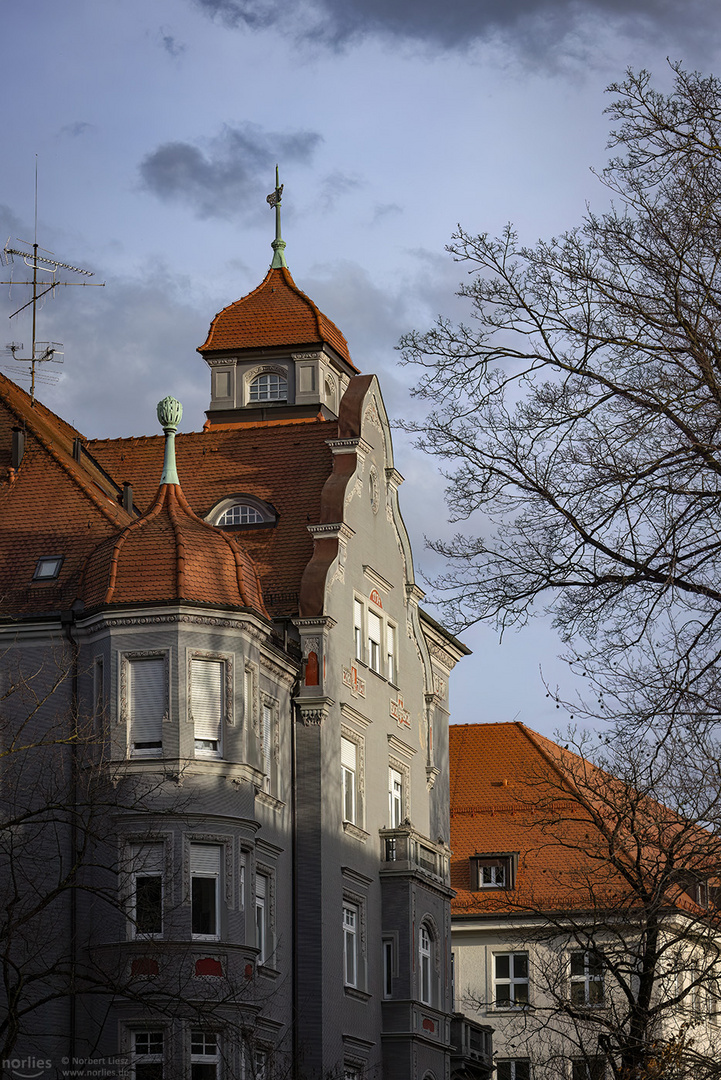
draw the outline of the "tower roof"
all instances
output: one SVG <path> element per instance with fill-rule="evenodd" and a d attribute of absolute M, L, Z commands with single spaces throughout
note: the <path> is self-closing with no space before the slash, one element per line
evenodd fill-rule
<path fill-rule="evenodd" d="M 355 371 L 345 337 L 335 324 L 322 313 L 311 299 L 297 287 L 288 268 L 281 266 L 270 269 L 262 283 L 252 292 L 221 310 L 212 321 L 206 341 L 197 350 L 202 354 L 224 351 L 261 349 L 277 347 L 309 347 L 327 344 Z"/>

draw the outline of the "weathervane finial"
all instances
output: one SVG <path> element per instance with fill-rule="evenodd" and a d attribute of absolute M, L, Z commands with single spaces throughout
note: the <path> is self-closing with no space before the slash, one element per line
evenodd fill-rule
<path fill-rule="evenodd" d="M 278 165 L 276 165 L 276 184 L 274 192 L 267 196 L 267 200 L 268 204 L 271 208 L 275 208 L 276 221 L 276 235 L 271 245 L 274 252 L 273 258 L 271 264 L 271 268 L 287 267 L 284 251 L 286 246 L 285 242 L 281 236 L 281 200 L 283 189 L 283 185 L 279 184 L 279 174 Z"/>

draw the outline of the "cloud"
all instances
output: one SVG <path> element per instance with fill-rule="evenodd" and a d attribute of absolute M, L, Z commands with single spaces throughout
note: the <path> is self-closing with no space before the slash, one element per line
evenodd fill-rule
<path fill-rule="evenodd" d="M 339 171 L 335 171 L 325 177 L 320 188 L 320 198 L 323 209 L 329 211 L 334 209 L 339 199 L 347 194 L 364 186 L 364 182 L 356 176 L 352 176 Z"/>
<path fill-rule="evenodd" d="M 263 204 L 256 197 L 260 191 L 272 186 L 273 171 L 276 162 L 308 164 L 322 139 L 318 133 L 307 131 L 284 133 L 269 132 L 252 123 L 244 123 L 237 126 L 226 126 L 203 147 L 194 143 L 179 141 L 165 143 L 147 155 L 140 164 L 141 183 L 145 189 L 165 201 L 181 202 L 191 206 L 200 218 L 232 218 L 246 215 L 246 206 Z"/>
<path fill-rule="evenodd" d="M 675 34 L 675 45 L 698 35 L 718 35 L 717 9 L 713 0 L 687 0 L 683 5 L 674 0 L 584 0 L 450 0 L 446 4 L 433 0 L 303 0 L 290 6 L 280 0 L 192 0 L 202 12 L 229 27 L 256 30 L 274 26 L 299 39 L 341 48 L 368 36 L 377 36 L 445 49 L 464 49 L 480 40 L 500 37 L 529 51 L 552 50 L 575 35 L 588 16 L 614 22 L 630 35 L 655 36 L 664 31 Z"/>
<path fill-rule="evenodd" d="M 69 136 L 73 138 L 77 138 L 94 129 L 95 125 L 85 121 L 77 121 L 63 126 L 60 130 L 60 134 Z"/>
<path fill-rule="evenodd" d="M 159 35 L 160 44 L 163 48 L 171 57 L 176 58 L 185 52 L 186 46 L 177 40 L 173 34 L 161 28 Z"/>

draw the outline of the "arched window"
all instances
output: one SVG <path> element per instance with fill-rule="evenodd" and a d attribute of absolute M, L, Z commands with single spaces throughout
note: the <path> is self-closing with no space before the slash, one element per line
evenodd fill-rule
<path fill-rule="evenodd" d="M 267 372 L 257 375 L 250 384 L 249 393 L 249 402 L 274 401 L 285 401 L 287 397 L 287 380 L 283 375 L 276 372 Z"/>
<path fill-rule="evenodd" d="M 256 507 L 246 503 L 236 503 L 225 510 L 217 522 L 217 526 L 245 525 L 262 523 L 265 520 Z"/>
<path fill-rule="evenodd" d="M 419 961 L 420 995 L 421 1003 L 432 1006 L 433 988 L 433 939 L 426 925 L 421 925 L 419 935 Z"/>

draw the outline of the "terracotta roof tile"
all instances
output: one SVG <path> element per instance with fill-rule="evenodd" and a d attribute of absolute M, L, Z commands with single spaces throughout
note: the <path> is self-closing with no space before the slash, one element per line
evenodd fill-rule
<path fill-rule="evenodd" d="M 206 342 L 197 349 L 203 354 L 215 351 L 255 349 L 288 346 L 295 348 L 327 343 L 355 370 L 351 360 L 346 339 L 337 326 L 320 311 L 311 299 L 296 286 L 288 268 L 282 267 L 270 270 L 261 284 L 252 292 L 221 310 L 212 320 Z"/>

